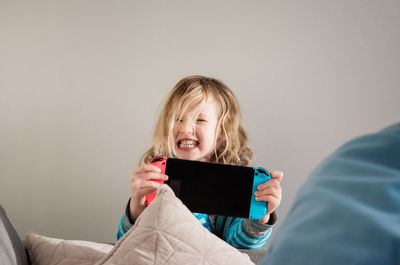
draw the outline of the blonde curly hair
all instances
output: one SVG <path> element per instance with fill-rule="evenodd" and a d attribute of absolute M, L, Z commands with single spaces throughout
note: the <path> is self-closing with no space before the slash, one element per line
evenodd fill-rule
<path fill-rule="evenodd" d="M 139 164 L 144 163 L 148 163 L 151 158 L 155 156 L 159 156 L 176 157 L 175 152 L 175 141 L 173 131 L 177 117 L 181 117 L 188 108 L 195 108 L 205 101 L 212 100 L 217 104 L 219 111 L 218 115 L 217 132 L 221 137 L 216 137 L 215 144 L 216 148 L 214 153 L 211 157 L 209 162 L 246 166 L 250 166 L 253 159 L 253 151 L 249 148 L 247 134 L 242 125 L 239 105 L 235 96 L 231 90 L 224 84 L 220 81 L 213 78 L 202 76 L 188 76 L 179 81 L 171 91 L 167 97 L 155 128 L 153 139 L 153 146 L 142 155 Z"/>

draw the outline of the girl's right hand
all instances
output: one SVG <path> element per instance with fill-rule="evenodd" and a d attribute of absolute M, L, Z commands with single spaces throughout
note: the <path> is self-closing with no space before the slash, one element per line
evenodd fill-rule
<path fill-rule="evenodd" d="M 146 207 L 145 203 L 146 195 L 150 193 L 154 193 L 158 191 L 162 184 L 150 180 L 152 179 L 167 180 L 168 176 L 159 173 L 162 171 L 157 167 L 153 165 L 142 165 L 135 170 L 131 173 L 130 182 L 131 199 L 130 202 L 130 216 L 132 220 L 136 220 L 136 219 L 142 212 Z"/>

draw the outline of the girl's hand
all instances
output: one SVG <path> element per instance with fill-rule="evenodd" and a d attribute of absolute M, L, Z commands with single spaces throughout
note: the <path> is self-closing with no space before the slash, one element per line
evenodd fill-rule
<path fill-rule="evenodd" d="M 162 184 L 158 183 L 154 181 L 150 181 L 150 179 L 167 180 L 168 178 L 165 174 L 160 174 L 161 170 L 157 167 L 153 165 L 142 165 L 135 170 L 131 173 L 130 182 L 130 190 L 131 194 L 130 207 L 130 211 L 131 219 L 134 220 L 139 216 L 146 207 L 145 203 L 146 195 L 150 193 L 153 193 L 158 191 Z"/>
<path fill-rule="evenodd" d="M 284 175 L 282 171 L 271 171 L 270 173 L 271 179 L 268 181 L 258 186 L 258 190 L 254 193 L 257 201 L 264 201 L 268 202 L 267 208 L 268 208 L 267 214 L 263 218 L 259 219 L 260 222 L 265 223 L 269 222 L 270 214 L 280 205 L 282 194 L 282 190 L 280 184 L 281 180 Z"/>

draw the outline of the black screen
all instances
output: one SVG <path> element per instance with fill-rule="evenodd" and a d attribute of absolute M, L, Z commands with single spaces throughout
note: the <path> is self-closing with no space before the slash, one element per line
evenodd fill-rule
<path fill-rule="evenodd" d="M 250 205 L 252 193 L 254 173 L 254 169 L 250 167 L 235 166 L 178 159 L 168 158 L 166 169 L 166 175 L 170 176 L 166 182 L 174 191 L 177 197 L 193 212 L 204 213 L 216 215 L 230 216 L 247 218 L 249 217 Z"/>

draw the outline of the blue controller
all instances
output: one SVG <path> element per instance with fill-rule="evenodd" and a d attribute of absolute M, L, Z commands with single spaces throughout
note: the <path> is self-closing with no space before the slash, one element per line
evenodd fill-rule
<path fill-rule="evenodd" d="M 267 202 L 263 201 L 256 201 L 255 199 L 254 192 L 258 190 L 257 187 L 261 184 L 271 179 L 270 174 L 268 171 L 263 168 L 257 167 L 254 168 L 254 175 L 252 195 L 251 202 L 250 206 L 249 219 L 260 219 L 266 215 L 267 211 Z"/>

